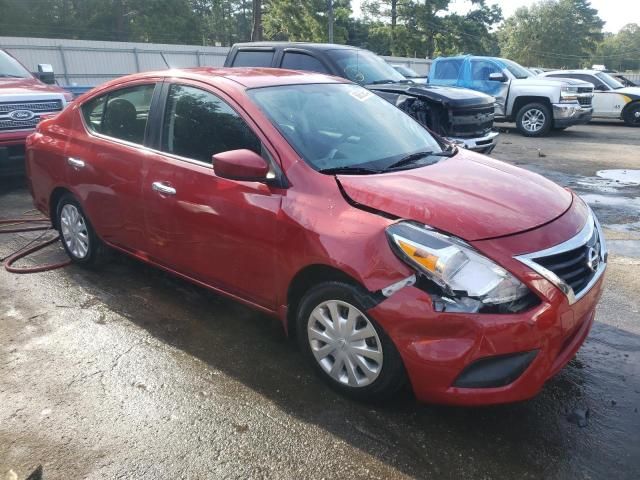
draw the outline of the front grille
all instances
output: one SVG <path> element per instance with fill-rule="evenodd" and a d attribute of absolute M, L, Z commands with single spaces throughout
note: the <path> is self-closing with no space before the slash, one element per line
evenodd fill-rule
<path fill-rule="evenodd" d="M 17 110 L 26 110 L 34 112 L 53 112 L 62 110 L 62 103 L 59 99 L 54 101 L 46 101 L 22 102 L 0 103 L 0 113 L 8 113 Z"/>
<path fill-rule="evenodd" d="M 62 100 L 45 100 L 41 101 L 17 102 L 8 102 L 0 103 L 0 131 L 23 130 L 30 129 L 34 129 L 40 120 L 42 115 L 56 113 L 62 110 L 63 106 Z M 10 117 L 13 111 L 30 111 L 34 118 L 26 119 L 15 119 Z"/>
<path fill-rule="evenodd" d="M 579 102 L 581 106 L 590 107 L 591 107 L 592 103 L 592 97 L 578 97 L 578 102 Z"/>
<path fill-rule="evenodd" d="M 464 137 L 483 136 L 490 132 L 493 126 L 494 118 L 494 106 L 491 105 L 486 107 L 472 108 L 467 109 L 453 110 L 450 117 L 452 128 L 451 135 Z"/>
<path fill-rule="evenodd" d="M 597 252 L 601 250 L 597 230 L 594 230 L 593 234 L 587 243 L 575 249 L 546 257 L 536 258 L 534 261 L 553 273 L 573 289 L 574 293 L 579 294 L 588 284 L 595 275 L 595 271 L 589 267 L 589 253 L 592 248 Z"/>
<path fill-rule="evenodd" d="M 562 244 L 544 251 L 521 256 L 517 258 L 532 268 L 557 286 L 566 293 L 572 303 L 583 296 L 595 281 L 603 272 L 606 265 L 607 255 L 604 240 L 600 235 L 595 219 L 591 217 L 581 232 L 573 238 Z"/>
<path fill-rule="evenodd" d="M 593 92 L 593 88 L 591 87 L 578 87 L 578 93 L 580 94 L 589 93 L 587 94 L 592 94 Z"/>
<path fill-rule="evenodd" d="M 4 119 L 0 119 L 0 131 L 11 130 L 18 130 L 34 128 L 40 120 L 39 117 L 34 117 L 33 119 L 25 121 L 19 121 Z"/>

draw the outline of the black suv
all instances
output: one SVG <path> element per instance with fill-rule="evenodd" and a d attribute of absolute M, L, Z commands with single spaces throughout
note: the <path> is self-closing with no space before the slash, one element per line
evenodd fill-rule
<path fill-rule="evenodd" d="M 493 131 L 494 107 L 495 99 L 488 95 L 464 88 L 436 86 L 414 83 L 404 77 L 380 57 L 369 51 L 345 45 L 282 42 L 256 42 L 235 44 L 227 56 L 224 67 L 268 67 L 317 72 L 342 77 L 364 86 L 411 115 L 428 128 L 451 142 L 469 149 L 489 154 L 496 145 L 498 133 Z"/>

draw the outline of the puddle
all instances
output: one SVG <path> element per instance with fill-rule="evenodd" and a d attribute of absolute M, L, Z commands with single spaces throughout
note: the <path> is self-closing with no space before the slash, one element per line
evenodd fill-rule
<path fill-rule="evenodd" d="M 593 194 L 584 194 L 580 197 L 591 206 L 613 207 L 624 208 L 636 208 L 640 209 L 640 197 L 632 197 L 632 198 L 620 196 L 612 196 Z"/>
<path fill-rule="evenodd" d="M 640 240 L 607 240 L 607 246 L 610 252 L 613 254 L 626 257 L 636 258 L 640 258 Z"/>
<path fill-rule="evenodd" d="M 630 185 L 640 185 L 640 170 L 628 169 L 612 169 L 610 170 L 601 170 L 597 172 L 597 176 L 603 179 L 612 181 L 619 184 Z"/>

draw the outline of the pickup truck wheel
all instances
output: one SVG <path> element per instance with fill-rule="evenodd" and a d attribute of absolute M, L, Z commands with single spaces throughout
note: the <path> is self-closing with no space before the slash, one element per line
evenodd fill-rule
<path fill-rule="evenodd" d="M 623 116 L 623 119 L 626 125 L 634 127 L 640 127 L 640 102 L 636 102 L 625 109 Z"/>
<path fill-rule="evenodd" d="M 516 116 L 516 125 L 518 129 L 524 136 L 535 137 L 543 136 L 547 134 L 552 126 L 553 122 L 552 114 L 548 106 L 540 103 L 531 103 L 522 107 L 518 112 Z"/>

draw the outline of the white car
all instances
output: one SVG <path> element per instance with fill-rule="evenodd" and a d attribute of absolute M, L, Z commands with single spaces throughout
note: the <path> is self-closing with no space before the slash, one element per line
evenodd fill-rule
<path fill-rule="evenodd" d="M 624 120 L 627 125 L 640 127 L 640 87 L 626 87 L 616 79 L 607 73 L 597 70 L 557 70 L 542 73 L 538 76 L 557 79 L 570 78 L 586 81 L 594 85 L 593 110 L 593 118 L 614 118 Z"/>

